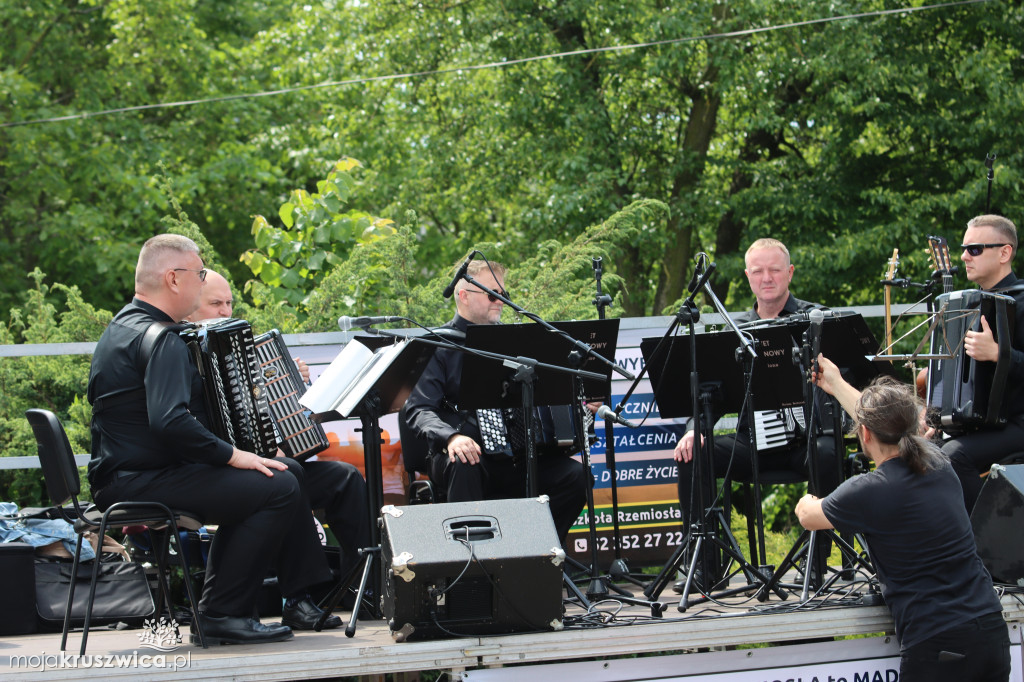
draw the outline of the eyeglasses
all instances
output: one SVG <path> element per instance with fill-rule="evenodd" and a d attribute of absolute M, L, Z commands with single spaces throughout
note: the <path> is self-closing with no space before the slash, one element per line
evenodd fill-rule
<path fill-rule="evenodd" d="M 184 268 L 174 268 L 173 271 L 181 271 L 196 272 L 198 275 L 201 282 L 205 281 L 208 270 L 202 269 L 197 270 Z"/>
<path fill-rule="evenodd" d="M 1004 243 L 974 243 L 970 244 L 962 244 L 960 248 L 971 256 L 976 257 L 981 255 L 986 248 L 995 248 L 1009 245 Z"/>
<path fill-rule="evenodd" d="M 494 303 L 500 300 L 495 296 L 486 292 L 479 290 L 470 290 L 468 289 L 464 291 L 468 292 L 466 293 L 484 294 L 488 297 L 489 302 Z M 509 293 L 502 289 L 496 292 L 506 299 L 510 299 Z"/>

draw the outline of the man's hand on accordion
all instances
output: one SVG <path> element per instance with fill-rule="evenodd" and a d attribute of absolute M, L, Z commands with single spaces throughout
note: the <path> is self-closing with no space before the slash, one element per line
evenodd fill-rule
<path fill-rule="evenodd" d="M 981 327 L 981 331 L 968 331 L 965 336 L 964 341 L 964 349 L 969 356 L 977 361 L 987 361 L 994 362 L 998 360 L 999 346 L 995 341 L 987 320 L 984 316 L 980 316 Z"/>
<path fill-rule="evenodd" d="M 472 465 L 479 463 L 481 452 L 480 446 L 470 437 L 460 434 L 455 434 L 449 439 L 447 447 L 448 456 L 451 462 L 454 462 L 457 458 L 463 462 Z"/>
<path fill-rule="evenodd" d="M 235 448 L 228 463 L 230 466 L 241 469 L 253 469 L 261 472 L 268 476 L 274 476 L 272 469 L 285 470 L 288 465 L 274 459 L 263 458 L 253 453 L 245 451 Z"/>

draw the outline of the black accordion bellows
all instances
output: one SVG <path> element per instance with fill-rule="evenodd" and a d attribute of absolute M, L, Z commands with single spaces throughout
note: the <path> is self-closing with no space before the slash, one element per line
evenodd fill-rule
<path fill-rule="evenodd" d="M 940 320 L 933 333 L 930 346 L 933 353 L 952 355 L 951 359 L 932 360 L 929 367 L 927 405 L 939 417 L 932 422 L 948 434 L 956 435 L 980 428 L 1002 427 L 1007 421 L 1008 406 L 1005 400 L 1014 332 L 1015 300 L 1010 296 L 972 289 L 941 294 L 935 298 Z M 996 362 L 977 362 L 963 350 L 964 337 L 972 329 L 980 329 L 979 315 L 985 317 L 999 347 L 999 356 Z"/>
<path fill-rule="evenodd" d="M 311 422 L 297 402 L 305 389 L 296 367 L 276 330 L 255 339 L 248 321 L 224 318 L 187 333 L 189 343 L 197 357 L 203 379 L 209 429 L 218 436 L 238 448 L 266 457 L 274 457 L 279 445 L 286 455 L 302 459 L 309 457 L 328 447 L 322 427 Z"/>

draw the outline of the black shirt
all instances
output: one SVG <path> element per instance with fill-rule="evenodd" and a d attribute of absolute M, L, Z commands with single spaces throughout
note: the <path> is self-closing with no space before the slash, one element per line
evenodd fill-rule
<path fill-rule="evenodd" d="M 848 479 L 822 501 L 822 512 L 838 531 L 850 533 L 863 533 L 887 603 L 894 619 L 896 634 L 903 650 L 968 620 L 1002 610 L 989 575 L 978 555 L 969 517 L 962 502 L 963 494 L 959 481 L 948 463 L 924 474 L 916 474 L 898 457 L 882 463 L 875 471 Z"/>
<path fill-rule="evenodd" d="M 1015 308 L 1013 324 L 1014 332 L 1006 389 L 1008 393 L 1006 400 L 1008 418 L 1024 426 L 1024 280 L 1020 280 L 1012 272 L 988 291 L 995 293 L 1003 293 L 1015 299 Z"/>
<path fill-rule="evenodd" d="M 427 441 L 431 453 L 440 452 L 445 449 L 450 438 L 458 433 L 469 436 L 479 443 L 481 439 L 475 416 L 471 412 L 462 413 L 458 411 L 457 400 L 462 372 L 464 353 L 454 349 L 439 348 L 429 362 L 408 399 L 405 407 L 408 423 L 416 437 Z M 455 329 L 465 332 L 470 323 L 456 313 L 455 318 L 442 327 Z"/>
<path fill-rule="evenodd" d="M 805 313 L 813 309 L 825 309 L 825 307 L 818 304 L 805 301 L 798 299 L 790 293 L 784 306 L 778 317 L 785 317 L 801 313 Z M 757 311 L 757 300 L 751 310 L 740 313 L 733 319 L 737 324 L 756 321 L 761 319 Z"/>
<path fill-rule="evenodd" d="M 117 471 L 139 471 L 165 468 L 186 461 L 196 461 L 222 465 L 227 463 L 233 452 L 232 446 L 214 435 L 198 421 L 188 407 L 202 406 L 201 380 L 184 340 L 174 332 L 164 333 L 154 347 L 148 365 L 143 366 L 140 350 L 144 333 L 154 321 L 175 322 L 155 306 L 135 298 L 115 316 L 101 337 L 92 359 L 88 389 L 88 401 L 95 406 L 99 400 L 111 406 L 94 411 L 92 422 L 92 458 L 88 467 L 89 480 L 94 489 L 107 484 Z"/>

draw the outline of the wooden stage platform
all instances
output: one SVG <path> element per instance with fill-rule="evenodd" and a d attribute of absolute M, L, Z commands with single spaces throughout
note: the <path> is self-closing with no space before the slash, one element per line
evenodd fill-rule
<path fill-rule="evenodd" d="M 345 637 L 344 630 L 297 633 L 292 641 L 271 644 L 201 648 L 188 644 L 187 627 L 183 633 L 185 644 L 165 653 L 140 646 L 142 629 L 116 631 L 101 629 L 90 631 L 87 662 L 61 655 L 59 632 L 0 638 L 0 679 L 92 680 L 101 679 L 303 680 L 372 676 L 409 671 L 443 670 L 466 682 L 500 679 L 566 680 L 677 679 L 703 671 L 718 680 L 722 669 L 779 668 L 802 660 L 787 654 L 803 651 L 806 662 L 821 664 L 823 639 L 878 633 L 879 638 L 838 641 L 830 646 L 847 648 L 830 660 L 898 655 L 887 607 L 858 605 L 858 595 L 844 595 L 841 583 L 837 592 L 800 604 L 798 593 L 783 601 L 774 595 L 766 602 L 731 596 L 727 603 L 695 605 L 680 613 L 677 598 L 668 589 L 662 597 L 666 607 L 661 618 L 652 618 L 650 606 L 627 607 L 610 600 L 593 605 L 590 615 L 570 604 L 563 631 L 395 643 L 384 621 L 360 621 L 354 638 Z M 1015 643 L 1020 644 L 1024 613 L 1024 594 L 1003 595 L 1004 615 Z M 795 644 L 815 640 L 815 645 L 733 649 L 758 643 Z M 73 633 L 66 654 L 78 652 L 80 633 Z M 1014 648 L 1016 680 L 1021 678 L 1020 645 Z M 777 677 L 727 677 L 731 679 L 765 680 Z M 787 653 L 786 663 L 777 663 L 781 653 Z M 641 678 L 637 665 L 646 671 Z"/>

